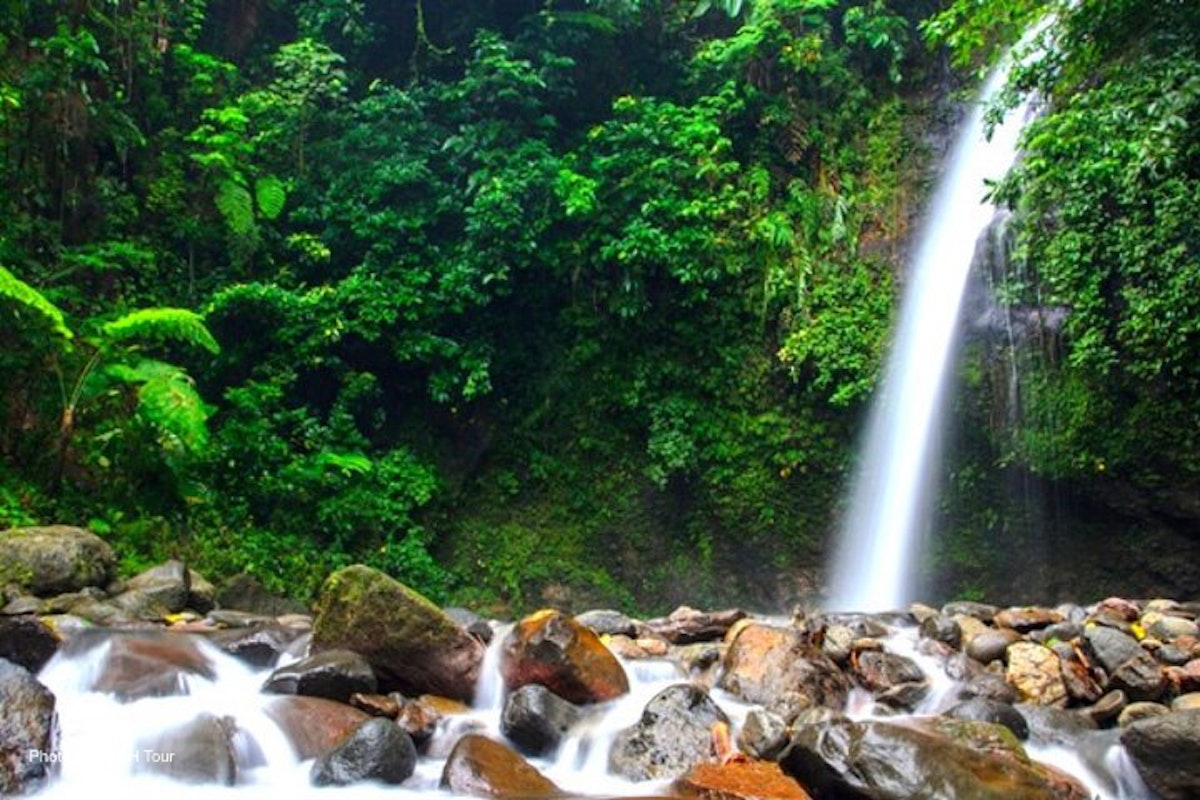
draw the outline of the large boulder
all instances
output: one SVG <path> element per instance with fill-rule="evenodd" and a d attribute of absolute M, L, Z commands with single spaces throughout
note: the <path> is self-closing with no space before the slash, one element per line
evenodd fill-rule
<path fill-rule="evenodd" d="M 54 695 L 36 680 L 30 672 L 22 667 L 0 658 L 0 795 L 13 795 L 33 789 L 56 768 L 59 760 L 57 736 L 57 721 Z"/>
<path fill-rule="evenodd" d="M 440 782 L 441 787 L 454 793 L 473 797 L 525 799 L 559 797 L 564 793 L 551 781 L 543 776 L 517 753 L 504 745 L 479 734 L 467 734 L 460 739 L 447 759 Z"/>
<path fill-rule="evenodd" d="M 652 634 L 674 644 L 686 644 L 709 641 L 720 640 L 733 625 L 747 616 L 745 612 L 738 609 L 731 609 L 713 612 L 704 612 L 685 606 L 681 606 L 673 611 L 668 617 L 648 620 L 646 626 Z"/>
<path fill-rule="evenodd" d="M 77 527 L 56 525 L 52 526 L 17 528 L 0 532 L 0 586 L 15 584 L 38 596 L 48 596 L 79 591 L 90 586 L 105 587 L 111 579 L 116 561 L 114 552 L 109 545 L 93 533 Z"/>
<path fill-rule="evenodd" d="M 802 710 L 815 706 L 843 709 L 850 687 L 849 680 L 833 661 L 811 646 L 797 630 L 754 623 L 747 625 L 739 632 L 725 655 L 723 673 L 719 686 L 749 703 L 759 704 L 790 721 Z"/>
<path fill-rule="evenodd" d="M 0 658 L 6 659 L 36 674 L 57 651 L 63 641 L 51 626 L 35 615 L 22 615 L 14 617 L 0 617 Z"/>
<path fill-rule="evenodd" d="M 75 654 L 85 652 L 93 648 L 107 646 L 103 657 L 90 679 L 89 690 L 111 694 L 124 703 L 144 698 L 189 694 L 188 682 L 199 679 L 210 680 L 215 676 L 214 666 L 193 637 L 185 634 L 159 632 L 116 633 L 84 630 L 64 646 L 64 653 Z"/>
<path fill-rule="evenodd" d="M 569 731 L 582 717 L 584 712 L 580 707 L 561 698 L 541 685 L 529 684 L 509 694 L 505 701 L 501 719 L 501 732 L 510 740 L 527 753 L 534 755 L 543 755 L 556 749 Z"/>
<path fill-rule="evenodd" d="M 618 734 L 610 753 L 610 770 L 626 778 L 637 781 L 679 778 L 696 764 L 715 760 L 719 757 L 713 735 L 714 724 L 729 725 L 729 719 L 703 689 L 692 684 L 678 684 L 666 688 L 649 701 L 636 725 Z"/>
<path fill-rule="evenodd" d="M 1091 624 L 1085 628 L 1084 637 L 1094 657 L 1108 673 L 1114 672 L 1124 663 L 1142 653 L 1142 649 L 1135 638 L 1118 630 L 1100 625 Z"/>
<path fill-rule="evenodd" d="M 112 602 L 138 619 L 158 619 L 182 611 L 187 605 L 190 588 L 190 572 L 181 561 L 171 560 L 144 571 L 125 582 L 124 589 Z"/>
<path fill-rule="evenodd" d="M 1011 732 L 1000 726 L 985 726 L 995 729 L 993 737 L 974 735 L 965 738 L 957 731 L 952 735 L 936 729 L 884 721 L 855 722 L 842 718 L 819 725 L 800 726 L 780 761 L 781 767 L 819 797 L 852 798 L 856 800 L 907 800 L 918 797 L 924 800 L 1085 800 L 1089 796 L 1081 786 L 1051 774 L 1029 761 L 1019 749 L 1013 749 Z M 973 746 L 968 742 L 982 740 L 984 747 Z M 979 726 L 984 723 L 959 723 Z"/>
<path fill-rule="evenodd" d="M 267 590 L 256 577 L 247 573 L 240 573 L 227 579 L 214 593 L 215 603 L 222 608 L 234 609 L 267 617 L 275 617 L 297 613 L 305 613 L 309 610 L 303 603 L 276 595 Z"/>
<path fill-rule="evenodd" d="M 1143 780 L 1164 800 L 1194 800 L 1200 793 L 1200 710 L 1183 710 L 1141 720 L 1132 724 L 1122 732 L 1121 739 Z"/>
<path fill-rule="evenodd" d="M 372 694 L 376 691 L 377 683 L 371 667 L 363 657 L 351 651 L 337 649 L 320 652 L 296 662 L 276 669 L 268 678 L 263 687 L 264 691 L 282 694 L 293 694 L 320 697 L 347 703 L 354 693 Z"/>
<path fill-rule="evenodd" d="M 233 743 L 236 727 L 231 718 L 202 713 L 193 720 L 155 735 L 139 740 L 133 753 L 134 771 L 159 775 L 186 783 L 232 785 L 237 781 L 238 767 Z"/>
<path fill-rule="evenodd" d="M 414 773 L 417 757 L 416 750 L 411 738 L 392 721 L 381 718 L 372 718 L 363 722 L 342 742 L 332 750 L 316 759 L 310 771 L 310 782 L 316 786 L 345 786 L 364 781 L 376 781 L 391 785 L 400 784 Z"/>
<path fill-rule="evenodd" d="M 612 700 L 630 691 L 628 680 L 619 662 L 592 631 L 570 617 L 558 611 L 546 609 L 526 617 L 515 626 L 503 644 L 501 670 L 505 685 L 511 691 L 533 683 L 545 686 L 561 698 L 577 704 L 588 704 Z"/>
<path fill-rule="evenodd" d="M 265 708 L 265 713 L 282 731 L 300 759 L 314 758 L 329 752 L 346 739 L 358 726 L 369 718 L 367 714 L 351 706 L 322 698 L 298 696 L 282 696 L 269 702 Z"/>
<path fill-rule="evenodd" d="M 355 565 L 335 572 L 326 580 L 319 597 L 311 647 L 313 653 L 335 649 L 346 649 L 359 653 L 372 665 L 383 691 L 398 690 L 407 695 L 434 694 L 470 702 L 473 698 L 484 653 L 483 645 L 426 598 L 381 572 L 362 565 Z"/>

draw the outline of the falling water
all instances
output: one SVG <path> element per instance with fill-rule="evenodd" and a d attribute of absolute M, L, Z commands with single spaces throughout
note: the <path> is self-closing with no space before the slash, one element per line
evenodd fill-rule
<path fill-rule="evenodd" d="M 874 611 L 897 609 L 913 598 L 913 572 L 921 533 L 928 523 L 938 459 L 937 436 L 961 304 L 978 238 L 995 214 L 994 206 L 984 200 L 987 180 L 1001 179 L 1015 161 L 1018 139 L 1029 109 L 1017 109 L 987 137 L 983 106 L 1004 85 L 1006 70 L 993 73 L 958 137 L 935 194 L 909 272 L 897 330 L 882 385 L 870 416 L 862 458 L 852 491 L 850 506 L 832 570 L 828 607 L 839 610 Z"/>

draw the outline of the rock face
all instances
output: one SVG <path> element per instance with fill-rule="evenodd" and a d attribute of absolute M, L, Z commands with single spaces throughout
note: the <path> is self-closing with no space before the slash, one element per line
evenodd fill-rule
<path fill-rule="evenodd" d="M 543 755 L 556 749 L 570 729 L 579 721 L 583 714 L 579 707 L 559 697 L 541 685 L 531 684 L 510 693 L 505 701 L 501 721 L 501 731 L 510 740 L 527 753 L 534 755 Z"/>
<path fill-rule="evenodd" d="M 57 724 L 54 695 L 34 678 L 32 674 L 22 667 L 0 658 L 0 795 L 18 794 L 32 789 L 50 773 L 55 763 L 48 758 L 28 757 L 31 752 L 49 756 L 57 754 Z"/>
<path fill-rule="evenodd" d="M 374 669 L 382 691 L 399 690 L 407 695 L 434 694 L 470 702 L 473 696 L 484 652 L 483 646 L 427 599 L 379 571 L 360 565 L 355 565 L 335 572 L 325 582 L 318 601 L 311 648 L 313 653 L 334 649 L 346 649 L 361 654 Z"/>
<path fill-rule="evenodd" d="M 440 785 L 456 794 L 486 798 L 537 798 L 562 796 L 561 790 L 516 753 L 504 745 L 477 734 L 468 734 L 460 739 L 451 753 L 444 768 Z"/>
<path fill-rule="evenodd" d="M 650 700 L 637 724 L 618 735 L 610 754 L 610 771 L 632 780 L 674 779 L 683 775 L 695 764 L 718 759 L 713 737 L 713 727 L 717 722 L 727 726 L 730 721 L 703 689 L 691 684 L 678 684 L 665 689 Z"/>
<path fill-rule="evenodd" d="M 321 652 L 297 662 L 276 669 L 263 685 L 264 691 L 283 694 L 294 694 L 326 698 L 346 703 L 354 693 L 374 694 L 377 685 L 374 673 L 364 658 L 356 653 L 346 650 L 335 649 Z"/>
<path fill-rule="evenodd" d="M 854 798 L 858 800 L 906 800 L 919 797 L 923 800 L 1085 800 L 1088 796 L 1081 786 L 1048 776 L 1013 752 L 979 750 L 938 732 L 890 722 L 853 722 L 844 718 L 821 725 L 802 726 L 781 758 L 781 767 L 819 797 Z M 1003 735 L 1011 736 L 1007 729 L 999 728 Z"/>
<path fill-rule="evenodd" d="M 612 654 L 589 629 L 558 611 L 542 610 L 527 617 L 515 626 L 503 645 L 501 671 L 506 687 L 511 691 L 530 684 L 538 684 L 546 687 L 560 697 L 573 703 L 588 704 L 610 700 L 629 692 L 628 681 L 623 669 Z"/>
<path fill-rule="evenodd" d="M 830 659 L 809 645 L 796 630 L 749 623 L 741 630 L 726 653 L 720 687 L 751 703 L 760 704 L 789 721 L 805 708 L 823 706 L 839 709 L 843 707 L 850 687 L 849 681 Z"/>
<path fill-rule="evenodd" d="M 1200 710 L 1184 710 L 1141 720 L 1132 724 L 1122 732 L 1121 740 L 1146 784 L 1165 800 L 1184 800 L 1196 798 L 1200 790 Z"/>
<path fill-rule="evenodd" d="M 112 577 L 116 559 L 111 547 L 96 535 L 84 529 L 67 526 L 46 526 L 11 529 L 0 533 L 0 585 L 15 584 L 38 596 L 45 596 L 75 592 L 91 586 L 106 586 Z"/>
<path fill-rule="evenodd" d="M 369 780 L 391 785 L 400 784 L 414 773 L 417 756 L 415 747 L 410 737 L 392 721 L 380 718 L 373 718 L 363 722 L 341 743 L 331 751 L 316 759 L 310 773 L 311 783 L 316 786 L 344 786 Z"/>

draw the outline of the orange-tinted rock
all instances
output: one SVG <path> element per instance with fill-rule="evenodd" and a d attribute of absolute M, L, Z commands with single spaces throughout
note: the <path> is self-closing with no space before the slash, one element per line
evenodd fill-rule
<path fill-rule="evenodd" d="M 802 710 L 815 706 L 843 709 L 850 686 L 849 680 L 831 660 L 816 649 L 796 630 L 753 623 L 743 628 L 726 653 L 720 687 L 751 703 L 760 704 L 788 720 L 792 719 Z"/>
<path fill-rule="evenodd" d="M 90 688 L 94 691 L 113 694 L 122 701 L 131 701 L 146 697 L 156 697 L 187 694 L 186 680 L 190 677 L 207 679 L 214 676 L 213 665 L 191 636 L 177 633 L 111 634 L 97 632 L 84 635 L 67 645 L 69 650 L 78 647 L 85 649 L 95 646 L 107 636 L 109 641 L 108 650 Z"/>
<path fill-rule="evenodd" d="M 356 693 L 349 698 L 349 704 L 371 716 L 395 719 L 400 714 L 401 706 L 393 697 L 387 695 Z"/>
<path fill-rule="evenodd" d="M 369 718 L 367 714 L 351 706 L 322 698 L 298 696 L 283 696 L 267 704 L 266 713 L 282 730 L 301 759 L 313 758 L 330 751 L 339 744 L 362 722 Z"/>
<path fill-rule="evenodd" d="M 1046 627 L 1064 620 L 1063 615 L 1050 609 L 1035 607 L 1012 607 L 1004 610 L 996 614 L 994 621 L 997 626 L 1023 632 L 1027 632 Z"/>
<path fill-rule="evenodd" d="M 732 609 L 714 612 L 703 612 L 682 605 L 667 617 L 649 620 L 645 625 L 653 634 L 673 644 L 687 644 L 699 642 L 720 640 L 736 622 L 746 617 L 746 613 L 738 609 Z"/>
<path fill-rule="evenodd" d="M 792 778 L 784 774 L 778 765 L 772 762 L 751 761 L 720 764 L 699 764 L 686 775 L 675 782 L 674 787 L 681 796 L 701 798 L 705 800 L 810 800 L 810 795 Z"/>
<path fill-rule="evenodd" d="M 442 774 L 440 786 L 457 794 L 486 798 L 544 798 L 562 796 L 562 791 L 517 753 L 504 745 L 479 734 L 469 734 L 462 737 L 451 752 Z"/>
<path fill-rule="evenodd" d="M 507 688 L 511 691 L 529 684 L 543 685 L 564 699 L 577 704 L 589 704 L 610 700 L 629 692 L 628 682 L 622 666 L 593 632 L 566 615 L 554 610 L 542 610 L 527 617 L 515 626 L 503 646 L 501 671 Z"/>

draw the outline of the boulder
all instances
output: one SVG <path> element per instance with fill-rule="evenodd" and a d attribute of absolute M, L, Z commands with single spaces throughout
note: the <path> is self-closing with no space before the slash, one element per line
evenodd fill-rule
<path fill-rule="evenodd" d="M 467 734 L 459 740 L 447 759 L 440 782 L 441 787 L 454 793 L 473 797 L 525 799 L 557 797 L 564 794 L 555 784 L 543 776 L 517 753 L 504 745 L 477 734 Z"/>
<path fill-rule="evenodd" d="M 842 797 L 871 800 L 907 800 L 918 797 L 924 800 L 1084 800 L 1089 797 L 1084 787 L 1052 777 L 1010 748 L 976 749 L 965 742 L 936 730 L 892 722 L 876 721 L 854 722 L 844 718 L 821 725 L 802 726 L 779 761 L 783 769 L 819 797 Z M 995 729 L 993 742 L 998 743 L 1012 734 L 1001 726 L 987 726 Z"/>
<path fill-rule="evenodd" d="M 981 698 L 974 698 L 956 704 L 945 712 L 946 716 L 955 719 L 988 723 L 1001 725 L 1008 729 L 1019 739 L 1027 739 L 1029 735 L 1028 725 L 1024 717 L 1009 704 Z"/>
<path fill-rule="evenodd" d="M 212 663 L 191 635 L 155 631 L 112 633 L 98 630 L 82 632 L 65 645 L 64 652 L 71 654 L 80 653 L 107 644 L 107 649 L 89 684 L 90 690 L 114 695 L 122 703 L 149 697 L 158 697 L 189 694 L 188 681 L 197 679 L 210 680 L 216 676 Z"/>
<path fill-rule="evenodd" d="M 390 785 L 399 785 L 414 773 L 417 759 L 416 749 L 409 735 L 388 719 L 371 718 L 360 723 L 349 736 L 334 748 L 316 759 L 310 771 L 310 781 L 315 786 L 345 786 L 364 781 L 375 781 Z"/>
<path fill-rule="evenodd" d="M 109 545 L 93 533 L 77 527 L 56 525 L 52 526 L 17 528 L 0 532 L 0 586 L 15 584 L 40 597 L 79 591 L 87 587 L 105 587 L 112 578 L 116 560 L 114 553 Z"/>
<path fill-rule="evenodd" d="M 1136 639 L 1118 630 L 1100 625 L 1090 625 L 1085 628 L 1084 639 L 1096 660 L 1110 674 L 1127 661 L 1144 652 Z"/>
<path fill-rule="evenodd" d="M 267 703 L 265 713 L 281 729 L 300 759 L 314 758 L 331 751 L 344 740 L 363 722 L 369 718 L 365 713 L 348 705 L 321 698 L 297 696 L 282 696 Z"/>
<path fill-rule="evenodd" d="M 1007 649 L 1008 665 L 1005 676 L 1008 683 L 1014 687 L 1022 700 L 1039 705 L 1065 705 L 1067 698 L 1067 690 L 1063 680 L 1060 659 L 1053 651 L 1041 645 L 1027 642 L 1016 642 Z"/>
<path fill-rule="evenodd" d="M 185 783 L 231 785 L 236 782 L 238 772 L 233 741 L 236 728 L 231 718 L 202 713 L 192 721 L 138 741 L 133 754 L 133 768 L 135 772 L 155 774 Z"/>
<path fill-rule="evenodd" d="M 1064 621 L 1064 616 L 1057 611 L 1038 607 L 1015 607 L 1005 609 L 995 615 L 994 622 L 997 627 L 1010 629 L 1025 633 Z"/>
<path fill-rule="evenodd" d="M 409 696 L 431 693 L 467 701 L 473 698 L 484 651 L 482 644 L 421 595 L 377 570 L 361 565 L 355 565 L 335 572 L 326 580 L 319 597 L 311 647 L 313 653 L 335 649 L 347 649 L 361 654 L 374 669 L 380 688 L 385 691 L 398 690 Z"/>
<path fill-rule="evenodd" d="M 505 700 L 501 720 L 501 732 L 522 750 L 532 755 L 544 755 L 557 749 L 569 730 L 582 718 L 583 712 L 580 707 L 559 697 L 542 685 L 530 684 L 511 692 Z"/>
<path fill-rule="evenodd" d="M 26 669 L 0 657 L 0 795 L 13 795 L 33 790 L 58 767 L 58 750 L 56 704 L 55 696 Z"/>
<path fill-rule="evenodd" d="M 1159 703 L 1142 701 L 1128 704 L 1119 712 L 1118 721 L 1118 727 L 1126 728 L 1138 722 L 1168 714 L 1171 709 Z"/>
<path fill-rule="evenodd" d="M 749 703 L 759 704 L 790 721 L 803 709 L 814 706 L 825 706 L 838 709 L 844 708 L 851 683 L 833 661 L 811 646 L 797 630 L 752 623 L 744 627 L 731 644 L 724 660 L 724 671 L 719 686 Z"/>
<path fill-rule="evenodd" d="M 320 652 L 294 663 L 276 669 L 268 678 L 263 687 L 264 691 L 282 694 L 292 694 L 321 697 L 346 703 L 354 693 L 372 694 L 376 691 L 377 683 L 371 667 L 363 657 L 351 651 L 336 649 Z"/>
<path fill-rule="evenodd" d="M 266 667 L 273 665 L 282 653 L 286 652 L 293 642 L 303 635 L 301 631 L 275 623 L 248 627 L 242 627 L 219 630 L 209 635 L 208 640 L 221 650 L 253 666 Z"/>
<path fill-rule="evenodd" d="M 854 673 L 859 682 L 866 688 L 876 693 L 884 692 L 902 684 L 921 683 L 925 678 L 923 671 L 913 660 L 900 655 L 883 652 L 866 652 L 859 655 L 854 664 Z"/>
<path fill-rule="evenodd" d="M 991 623 L 999 610 L 996 606 L 970 601 L 953 601 L 943 606 L 941 613 L 949 617 L 964 616 L 973 618 L 986 624 Z"/>
<path fill-rule="evenodd" d="M 610 752 L 610 771 L 635 781 L 679 778 L 696 764 L 717 759 L 718 755 L 713 736 L 713 726 L 718 723 L 728 726 L 729 719 L 703 689 L 691 684 L 678 684 L 665 688 L 648 702 L 638 723 L 618 734 Z"/>
<path fill-rule="evenodd" d="M 615 610 L 603 609 L 597 609 L 584 612 L 575 616 L 575 620 L 591 630 L 599 636 L 610 636 L 621 635 L 633 638 L 637 636 L 637 625 L 633 619 Z"/>
<path fill-rule="evenodd" d="M 698 642 L 721 640 L 733 625 L 747 616 L 745 612 L 738 609 L 732 609 L 714 612 L 703 612 L 682 605 L 667 617 L 649 620 L 645 625 L 651 633 L 673 644 L 688 644 Z"/>
<path fill-rule="evenodd" d="M 784 774 L 776 763 L 749 761 L 734 761 L 721 764 L 700 764 L 694 767 L 684 776 L 675 781 L 673 788 L 679 796 L 687 798 L 702 798 L 706 800 L 810 800 L 810 795 L 792 778 Z"/>
<path fill-rule="evenodd" d="M 1157 661 L 1147 652 L 1139 648 L 1138 652 L 1111 672 L 1108 683 L 1108 688 L 1123 690 L 1130 699 L 1143 701 L 1156 700 L 1161 696 L 1167 685 L 1167 679 Z"/>
<path fill-rule="evenodd" d="M 1200 710 L 1185 710 L 1135 722 L 1122 732 L 1121 740 L 1144 782 L 1164 800 L 1194 800 L 1200 790 Z"/>
<path fill-rule="evenodd" d="M 788 726 L 782 718 L 764 709 L 756 708 L 748 712 L 738 735 L 738 745 L 741 750 L 757 758 L 774 760 L 788 744 Z"/>
<path fill-rule="evenodd" d="M 186 608 L 190 589 L 190 573 L 181 561 L 172 560 L 148 569 L 125 582 L 124 590 L 112 600 L 119 607 L 139 619 L 159 619 L 182 611 Z"/>
<path fill-rule="evenodd" d="M 968 656 L 983 664 L 1003 659 L 1009 646 L 1021 640 L 1020 634 L 1010 629 L 989 629 L 986 631 L 978 634 L 967 643 L 965 650 Z"/>
<path fill-rule="evenodd" d="M 304 613 L 308 610 L 303 603 L 276 595 L 267 590 L 256 577 L 247 573 L 240 573 L 228 579 L 216 590 L 214 598 L 216 604 L 222 608 L 239 610 L 270 618 L 295 613 Z"/>
<path fill-rule="evenodd" d="M 530 684 L 543 685 L 562 698 L 576 704 L 587 704 L 608 701 L 627 693 L 629 688 L 628 680 L 619 662 L 593 632 L 562 612 L 546 609 L 522 619 L 511 631 L 502 646 L 501 671 L 506 688 L 511 691 Z"/>
<path fill-rule="evenodd" d="M 56 653 L 62 642 L 52 627 L 38 617 L 31 615 L 23 615 L 14 617 L 0 617 L 0 659 L 5 659 L 26 669 L 36 674 L 50 659 Z"/>
<path fill-rule="evenodd" d="M 961 647 L 963 639 L 963 630 L 955 619 L 938 614 L 927 618 L 921 623 L 919 631 L 922 637 L 943 643 L 956 650 Z"/>

